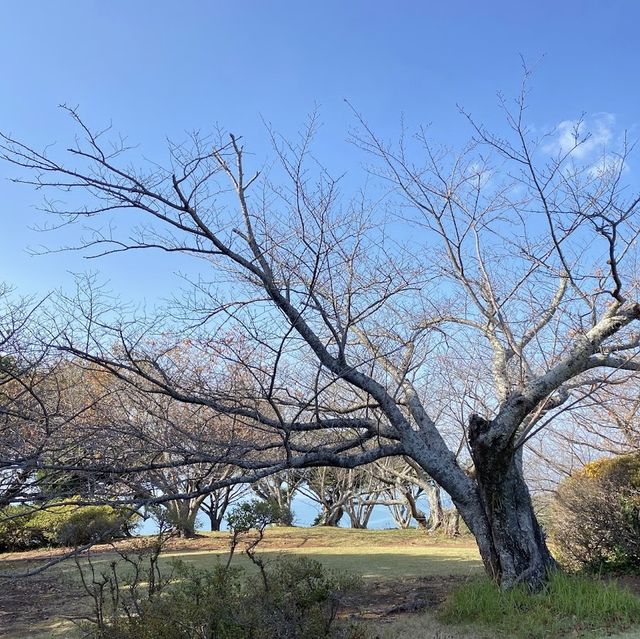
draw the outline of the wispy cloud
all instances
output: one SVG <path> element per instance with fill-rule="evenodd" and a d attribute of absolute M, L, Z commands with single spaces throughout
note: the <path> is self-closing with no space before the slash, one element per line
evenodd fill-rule
<path fill-rule="evenodd" d="M 604 112 L 595 114 L 591 117 L 578 120 L 565 120 L 559 123 L 549 141 L 541 148 L 544 152 L 553 155 L 570 153 L 572 158 L 579 160 L 586 160 L 597 153 L 602 153 L 613 140 L 616 120 L 614 114 Z"/>
<path fill-rule="evenodd" d="M 621 171 L 628 171 L 629 167 L 623 156 L 624 152 L 624 137 L 621 132 L 616 130 L 616 118 L 613 113 L 601 112 L 581 119 L 571 120 L 565 120 L 559 123 L 542 147 L 544 153 L 554 156 L 567 156 L 586 168 L 590 176 L 594 178 L 613 177 Z"/>
<path fill-rule="evenodd" d="M 612 154 L 606 154 L 589 166 L 588 172 L 591 177 L 598 178 L 617 175 L 622 170 L 628 170 L 628 165 L 620 156 Z"/>

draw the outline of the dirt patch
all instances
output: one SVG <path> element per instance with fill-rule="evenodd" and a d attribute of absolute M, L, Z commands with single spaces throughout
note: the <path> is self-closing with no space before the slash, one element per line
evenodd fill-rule
<path fill-rule="evenodd" d="M 444 601 L 452 590 L 464 582 L 466 578 L 457 576 L 447 577 L 423 577 L 398 580 L 385 580 L 367 581 L 360 591 L 349 596 L 343 602 L 342 613 L 344 617 L 355 619 L 367 619 L 384 618 L 436 608 Z"/>
<path fill-rule="evenodd" d="M 72 616 L 86 610 L 86 600 L 83 601 L 83 591 L 54 573 L 46 572 L 24 579 L 0 581 L 0 637 L 29 637 L 33 628 L 45 626 L 61 619 L 61 615 Z"/>

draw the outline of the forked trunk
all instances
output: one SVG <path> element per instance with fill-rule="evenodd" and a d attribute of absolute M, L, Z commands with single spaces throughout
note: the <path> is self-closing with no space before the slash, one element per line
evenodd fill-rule
<path fill-rule="evenodd" d="M 344 514 L 344 509 L 341 507 L 328 507 L 323 504 L 323 509 L 319 517 L 316 525 L 328 527 L 337 527 Z"/>
<path fill-rule="evenodd" d="M 419 528 L 423 529 L 427 529 L 429 526 L 429 519 L 422 510 L 418 508 L 416 501 L 410 489 L 404 493 L 404 496 L 408 506 L 410 514 L 416 522 Z"/>
<path fill-rule="evenodd" d="M 545 537 L 535 515 L 529 491 L 523 476 L 521 450 L 509 454 L 474 447 L 471 439 L 475 468 L 475 478 L 481 510 L 471 517 L 460 511 L 476 538 L 485 567 L 503 589 L 509 589 L 524 583 L 533 591 L 538 591 L 544 586 L 549 574 L 558 567 L 546 544 Z"/>
<path fill-rule="evenodd" d="M 192 538 L 196 536 L 195 527 L 199 504 L 195 504 L 185 500 L 177 501 L 167 502 L 165 506 L 167 510 L 168 520 L 172 526 L 175 534 L 181 538 Z"/>

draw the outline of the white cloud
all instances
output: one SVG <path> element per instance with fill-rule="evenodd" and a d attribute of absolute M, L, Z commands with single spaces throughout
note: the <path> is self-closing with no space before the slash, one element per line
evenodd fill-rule
<path fill-rule="evenodd" d="M 581 120 L 564 120 L 558 124 L 550 141 L 543 146 L 543 151 L 553 155 L 570 153 L 571 157 L 577 160 L 584 160 L 596 153 L 602 153 L 607 145 L 612 141 L 614 135 L 615 117 L 612 113 L 602 112 Z M 579 142 L 578 147 L 575 142 Z"/>
<path fill-rule="evenodd" d="M 604 155 L 590 166 L 588 170 L 590 176 L 594 178 L 599 178 L 607 176 L 613 177 L 619 173 L 621 169 L 625 171 L 629 168 L 622 158 L 616 155 Z"/>
<path fill-rule="evenodd" d="M 471 175 L 475 176 L 478 181 L 480 186 L 485 186 L 490 181 L 493 172 L 487 168 L 486 164 L 479 162 L 472 162 L 469 166 L 469 170 Z"/>

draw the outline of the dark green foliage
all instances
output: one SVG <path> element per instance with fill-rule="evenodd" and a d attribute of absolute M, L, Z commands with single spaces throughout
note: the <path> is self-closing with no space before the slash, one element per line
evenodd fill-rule
<path fill-rule="evenodd" d="M 445 603 L 441 615 L 444 622 L 459 624 L 469 624 L 476 628 L 490 631 L 491 635 L 514 639 L 551 639 L 557 637 L 578 636 L 585 631 L 605 629 L 607 634 L 622 630 L 640 622 L 640 599 L 631 593 L 618 587 L 614 584 L 583 576 L 557 573 L 551 576 L 545 590 L 533 596 L 525 585 L 506 591 L 502 590 L 491 581 L 485 578 L 473 581 L 457 589 Z"/>
<path fill-rule="evenodd" d="M 40 509 L 27 506 L 10 506 L 0 511 L 0 551 L 16 551 L 45 546 L 79 546 L 98 541 L 108 541 L 126 536 L 135 525 L 136 517 L 126 510 L 103 505 L 76 506 L 72 504 L 50 506 Z"/>
<path fill-rule="evenodd" d="M 227 523 L 232 531 L 240 533 L 245 533 L 251 530 L 262 530 L 269 525 L 278 522 L 282 515 L 282 508 L 274 501 L 261 500 L 257 499 L 239 504 L 231 510 L 227 517 Z"/>

